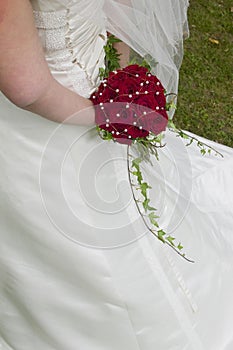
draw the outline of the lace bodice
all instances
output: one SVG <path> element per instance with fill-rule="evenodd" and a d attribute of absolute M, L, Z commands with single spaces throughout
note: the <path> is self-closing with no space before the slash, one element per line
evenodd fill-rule
<path fill-rule="evenodd" d="M 51 71 L 55 78 L 64 85 L 82 95 L 88 97 L 95 88 L 98 83 L 99 68 L 104 66 L 104 52 L 103 47 L 106 41 L 106 34 L 104 16 L 101 10 L 103 5 L 103 1 L 88 0 L 84 2 L 74 0 L 70 1 L 66 0 L 62 1 L 54 0 L 31 0 L 34 12 L 35 23 L 44 48 L 45 56 Z"/>

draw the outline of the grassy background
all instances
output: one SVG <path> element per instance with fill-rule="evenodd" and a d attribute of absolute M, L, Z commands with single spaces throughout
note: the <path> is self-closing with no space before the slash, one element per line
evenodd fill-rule
<path fill-rule="evenodd" d="M 185 50 L 183 63 L 180 74 L 180 82 L 178 104 L 175 119 L 176 125 L 182 128 L 193 132 L 204 137 L 224 144 L 233 147 L 233 74 L 232 76 L 233 67 L 232 63 L 233 57 L 233 28 L 232 24 L 233 10 L 233 4 L 232 0 L 190 0 L 189 16 L 190 38 L 185 41 Z"/>

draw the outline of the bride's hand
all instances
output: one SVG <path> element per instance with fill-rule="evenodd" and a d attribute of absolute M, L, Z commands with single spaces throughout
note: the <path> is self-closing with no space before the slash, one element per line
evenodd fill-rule
<path fill-rule="evenodd" d="M 29 0 L 9 0 L 0 2 L 0 89 L 6 96 L 10 100 L 19 107 L 33 112 L 53 121 L 62 122 L 66 121 L 83 125 L 94 125 L 94 109 L 91 102 L 66 88 L 57 82 L 52 76 L 45 60 L 42 46 L 35 26 L 32 8 Z M 75 114 L 77 118 L 66 119 Z"/>

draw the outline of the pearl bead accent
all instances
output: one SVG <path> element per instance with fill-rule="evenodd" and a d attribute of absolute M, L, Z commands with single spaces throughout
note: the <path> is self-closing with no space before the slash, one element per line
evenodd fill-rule
<path fill-rule="evenodd" d="M 143 115 L 147 115 L 147 112 L 145 111 L 144 110 Z"/>
<path fill-rule="evenodd" d="M 119 132 L 117 130 L 116 135 L 119 135 Z"/>
<path fill-rule="evenodd" d="M 109 124 L 106 124 L 106 127 L 109 127 Z"/>
<path fill-rule="evenodd" d="M 111 98 L 110 103 L 113 103 L 113 99 L 112 100 Z"/>
<path fill-rule="evenodd" d="M 132 94 L 129 94 L 129 98 L 132 98 Z"/>
<path fill-rule="evenodd" d="M 136 120 L 134 123 L 133 121 L 133 125 L 137 125 L 137 124 Z"/>
<path fill-rule="evenodd" d="M 151 77 L 151 74 L 149 72 L 148 77 Z"/>
<path fill-rule="evenodd" d="M 114 134 L 116 132 L 114 130 L 110 133 Z"/>
<path fill-rule="evenodd" d="M 161 109 L 157 106 L 156 109 L 157 110 Z"/>
<path fill-rule="evenodd" d="M 149 81 L 146 81 L 146 84 L 149 84 Z"/>
<path fill-rule="evenodd" d="M 148 94 L 148 91 L 145 91 L 145 94 Z"/>
<path fill-rule="evenodd" d="M 116 89 L 117 94 L 119 91 L 119 89 Z"/>
<path fill-rule="evenodd" d="M 98 95 L 102 96 L 102 92 Z"/>
<path fill-rule="evenodd" d="M 103 106 L 103 103 L 101 101 L 100 106 Z"/>
<path fill-rule="evenodd" d="M 139 129 L 142 130 L 142 126 L 140 126 Z"/>
<path fill-rule="evenodd" d="M 94 99 L 97 97 L 95 96 L 91 97 Z"/>
<path fill-rule="evenodd" d="M 129 135 L 128 138 L 131 139 L 132 137 L 133 136 Z"/>
<path fill-rule="evenodd" d="M 139 95 L 139 93 L 140 92 L 136 91 L 136 95 Z"/>
<path fill-rule="evenodd" d="M 118 117 L 120 117 L 120 114 L 118 113 L 115 115 Z"/>
<path fill-rule="evenodd" d="M 139 74 L 136 74 L 136 77 L 139 77 Z"/>
<path fill-rule="evenodd" d="M 124 132 L 128 132 L 128 129 L 124 129 Z"/>
<path fill-rule="evenodd" d="M 102 105 L 101 110 L 104 110 L 104 107 Z"/>
<path fill-rule="evenodd" d="M 127 110 L 129 107 L 128 103 L 126 106 Z"/>
<path fill-rule="evenodd" d="M 143 86 L 145 84 L 141 83 L 140 82 L 140 86 Z"/>
<path fill-rule="evenodd" d="M 156 95 L 159 95 L 161 93 L 158 91 L 157 90 Z"/>
<path fill-rule="evenodd" d="M 108 119 L 106 119 L 107 124 L 110 120 Z"/>
<path fill-rule="evenodd" d="M 160 84 L 160 82 L 157 82 L 157 86 L 161 85 Z"/>
<path fill-rule="evenodd" d="M 108 84 L 104 83 L 103 86 L 106 87 L 107 85 Z"/>

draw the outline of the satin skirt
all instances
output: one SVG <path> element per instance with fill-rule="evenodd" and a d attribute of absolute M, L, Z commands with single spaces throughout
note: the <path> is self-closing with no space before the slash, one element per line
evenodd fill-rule
<path fill-rule="evenodd" d="M 153 236 L 146 228 L 137 210 L 128 180 L 127 163 L 127 146 L 101 140 L 97 134 L 95 128 L 67 125 L 59 125 L 28 112 L 20 110 L 0 94 L 0 168 L 0 342 L 2 350 L 79 350 L 231 350 L 233 346 L 233 305 L 231 301 L 233 292 L 233 149 L 200 138 L 223 154 L 224 158 L 210 154 L 203 157 L 195 144 L 188 147 L 171 132 L 166 132 L 166 147 L 160 150 L 160 160 L 143 166 L 144 177 L 152 187 L 150 191 L 151 203 L 158 209 L 160 225 L 180 241 L 187 256 L 193 259 L 194 263 L 187 262 Z"/>

